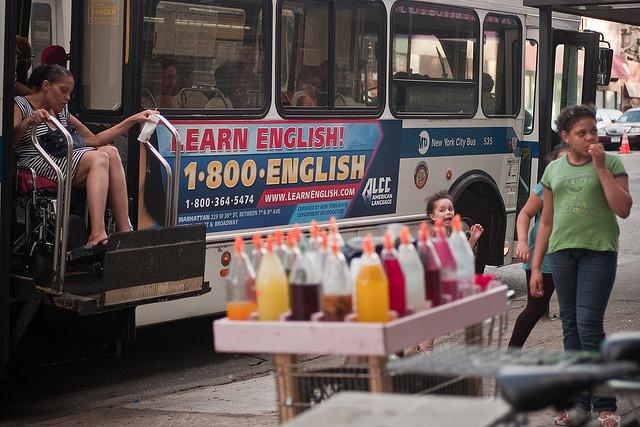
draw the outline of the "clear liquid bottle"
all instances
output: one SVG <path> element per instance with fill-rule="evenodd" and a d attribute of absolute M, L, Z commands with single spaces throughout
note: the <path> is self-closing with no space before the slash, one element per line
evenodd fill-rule
<path fill-rule="evenodd" d="M 405 316 L 407 307 L 406 300 L 405 276 L 398 260 L 398 254 L 394 246 L 393 239 L 391 233 L 387 231 L 384 236 L 384 247 L 381 254 L 381 259 L 384 270 L 388 280 L 389 290 L 389 303 L 390 309 L 396 311 L 399 317 Z"/>
<path fill-rule="evenodd" d="M 427 299 L 431 302 L 432 306 L 436 307 L 442 304 L 441 264 L 436 250 L 431 241 L 427 223 L 422 221 L 420 230 L 420 238 L 418 242 L 418 250 L 424 269 L 425 277 L 425 290 Z"/>
<path fill-rule="evenodd" d="M 286 312 L 290 309 L 289 293 L 289 284 L 283 267 L 279 259 L 273 249 L 273 236 L 269 235 L 267 238 L 266 253 L 262 259 L 256 277 L 256 290 L 258 310 L 260 320 L 278 320 L 282 314 Z"/>
<path fill-rule="evenodd" d="M 291 268 L 289 276 L 291 303 L 291 320 L 306 321 L 310 320 L 312 314 L 320 311 L 320 298 L 321 276 L 318 269 L 311 263 L 309 258 L 301 253 L 295 243 L 291 249 L 292 253 L 297 253 L 294 263 Z M 295 242 L 295 235 L 289 234 L 291 241 Z"/>
<path fill-rule="evenodd" d="M 284 253 L 285 259 L 283 265 L 285 269 L 285 273 L 289 276 L 295 263 L 297 258 L 301 256 L 301 252 L 299 246 L 299 242 L 297 234 L 294 230 L 290 230 L 286 237 L 287 243 L 287 250 L 285 254 Z"/>
<path fill-rule="evenodd" d="M 227 317 L 231 320 L 248 320 L 251 313 L 257 311 L 257 305 L 255 299 L 255 272 L 251 262 L 244 250 L 244 242 L 240 236 L 235 238 L 234 255 L 229 269 L 229 273 L 226 278 L 227 304 Z"/>
<path fill-rule="evenodd" d="M 307 250 L 315 250 L 319 251 L 321 246 L 320 239 L 320 229 L 316 220 L 312 220 L 310 224 L 310 236 L 307 243 Z"/>
<path fill-rule="evenodd" d="M 443 299 L 447 299 L 451 301 L 456 301 L 459 297 L 458 281 L 457 272 L 457 264 L 446 237 L 442 220 L 438 218 L 435 222 L 435 236 L 433 240 L 433 244 L 436 250 L 441 263 L 441 280 Z"/>
<path fill-rule="evenodd" d="M 426 309 L 425 283 L 425 277 L 424 268 L 417 251 L 412 243 L 409 229 L 407 226 L 403 226 L 400 233 L 400 237 L 401 243 L 398 249 L 398 260 L 404 274 L 407 310 L 414 313 Z"/>
<path fill-rule="evenodd" d="M 452 221 L 452 232 L 449 238 L 449 244 L 456 261 L 458 277 L 458 285 L 460 296 L 463 297 L 476 293 L 475 276 L 475 257 L 472 249 L 465 234 L 462 230 L 462 223 L 460 215 L 455 215 Z"/>
<path fill-rule="evenodd" d="M 264 248 L 263 241 L 261 236 L 259 232 L 256 232 L 252 237 L 253 244 L 253 248 L 251 254 L 251 261 L 255 272 L 257 272 L 259 268 L 262 259 L 266 252 Z"/>
<path fill-rule="evenodd" d="M 363 249 L 364 251 L 356 279 L 357 319 L 361 322 L 385 322 L 389 320 L 389 287 L 386 275 L 379 258 L 375 252 L 371 235 L 368 235 L 363 242 Z"/>
<path fill-rule="evenodd" d="M 325 321 L 343 321 L 346 316 L 351 313 L 353 308 L 352 293 L 353 288 L 351 275 L 349 267 L 343 254 L 340 250 L 336 239 L 334 239 L 331 252 L 327 256 L 322 281 L 322 307 Z"/>

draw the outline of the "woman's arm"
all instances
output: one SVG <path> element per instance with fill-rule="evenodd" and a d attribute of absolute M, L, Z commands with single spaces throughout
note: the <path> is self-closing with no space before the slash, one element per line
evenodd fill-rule
<path fill-rule="evenodd" d="M 13 144 L 15 146 L 30 128 L 35 124 L 49 120 L 49 115 L 47 111 L 43 109 L 36 110 L 29 116 L 25 118 L 22 117 L 22 112 L 17 104 L 14 103 L 14 119 L 13 128 L 14 132 L 13 137 L 14 137 Z"/>
<path fill-rule="evenodd" d="M 535 193 L 531 193 L 527 201 L 518 215 L 516 226 L 518 241 L 516 251 L 516 257 L 525 263 L 529 260 L 530 250 L 528 243 L 528 235 L 531 219 L 542 209 L 543 205 L 542 199 L 539 198 Z"/>
<path fill-rule="evenodd" d="M 535 297 L 543 296 L 543 288 L 541 268 L 542 261 L 547 250 L 549 240 L 553 226 L 553 192 L 549 189 L 545 187 L 543 197 L 544 203 L 535 241 L 535 245 L 531 273 L 530 288 L 531 294 Z"/>
<path fill-rule="evenodd" d="M 147 121 L 149 116 L 158 113 L 154 110 L 146 110 L 130 116 L 121 122 L 97 134 L 92 132 L 74 116 L 69 115 L 69 123 L 77 129 L 79 134 L 84 138 L 86 144 L 90 146 L 97 147 L 109 144 L 119 136 L 124 134 L 135 124 Z"/>
<path fill-rule="evenodd" d="M 609 208 L 617 215 L 622 218 L 628 218 L 632 204 L 632 199 L 629 193 L 628 186 L 628 176 L 622 175 L 614 177 L 610 170 L 606 166 L 604 149 L 602 144 L 592 144 L 589 150 L 591 157 L 606 198 Z"/>

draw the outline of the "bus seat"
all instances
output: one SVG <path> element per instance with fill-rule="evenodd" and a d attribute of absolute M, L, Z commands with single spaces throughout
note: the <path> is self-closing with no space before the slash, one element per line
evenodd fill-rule
<path fill-rule="evenodd" d="M 216 95 L 209 100 L 204 106 L 205 109 L 228 109 L 233 107 L 229 99 L 223 95 Z"/>
<path fill-rule="evenodd" d="M 179 91 L 178 96 L 179 101 L 182 108 L 203 108 L 207 102 L 207 98 L 200 89 L 188 88 L 184 88 Z"/>

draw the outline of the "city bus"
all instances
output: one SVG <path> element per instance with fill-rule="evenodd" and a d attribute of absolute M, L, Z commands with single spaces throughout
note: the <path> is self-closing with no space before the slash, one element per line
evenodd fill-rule
<path fill-rule="evenodd" d="M 322 224 L 334 216 L 346 238 L 380 231 L 389 224 L 402 223 L 414 228 L 425 219 L 425 198 L 439 190 L 448 190 L 466 224 L 482 223 L 485 230 L 477 251 L 477 267 L 512 263 L 516 215 L 545 162 L 539 161 L 551 144 L 551 116 L 567 105 L 594 100 L 599 56 L 599 35 L 580 31 L 580 17 L 569 13 L 551 15 L 551 6 L 525 8 L 520 1 L 499 2 L 462 0 L 453 5 L 442 1 L 386 0 L 96 0 L 0 1 L 4 13 L 2 125 L 3 148 L 0 222 L 3 236 L 10 236 L 14 227 L 14 157 L 11 149 L 14 79 L 23 80 L 28 72 L 16 58 L 15 35 L 29 38 L 33 51 L 32 66 L 38 65 L 40 52 L 51 43 L 64 46 L 77 84 L 69 108 L 81 121 L 97 131 L 145 108 L 156 108 L 170 126 L 159 127 L 147 145 L 136 141 L 140 129 L 133 129 L 116 142 L 126 168 L 132 220 L 135 230 L 157 230 L 169 225 L 205 227 L 204 278 L 211 290 L 188 298 L 136 304 L 135 325 L 142 326 L 225 311 L 224 277 L 231 258 L 233 238 L 300 226 L 304 231 L 313 218 Z M 4 239 L 1 254 L 3 288 L 0 294 L 3 360 L 7 360 L 17 324 L 11 243 Z M 165 164 L 171 165 L 177 191 L 171 195 Z M 177 257 L 167 269 L 188 261 Z M 165 208 L 169 199 L 175 200 L 172 213 Z M 33 284 L 37 292 L 48 291 L 40 285 Z"/>

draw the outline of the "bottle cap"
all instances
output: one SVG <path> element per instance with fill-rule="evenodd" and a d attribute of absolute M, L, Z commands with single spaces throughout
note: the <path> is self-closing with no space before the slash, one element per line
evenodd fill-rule
<path fill-rule="evenodd" d="M 292 230 L 287 233 L 287 244 L 289 248 L 293 248 L 296 244 L 297 242 L 297 238 L 296 234 L 294 230 Z"/>
<path fill-rule="evenodd" d="M 336 238 L 334 234 L 332 241 L 332 251 L 333 255 L 337 256 L 339 251 L 339 246 Z"/>
<path fill-rule="evenodd" d="M 311 226 L 310 233 L 312 238 L 317 239 L 318 239 L 319 235 L 319 228 L 318 224 L 316 220 L 312 220 L 311 222 Z"/>
<path fill-rule="evenodd" d="M 235 251 L 236 255 L 240 255 L 244 249 L 244 243 L 243 239 L 239 236 L 236 236 L 235 239 Z"/>
<path fill-rule="evenodd" d="M 392 236 L 390 232 L 388 230 L 384 235 L 384 247 L 386 250 L 390 250 L 394 249 L 394 245 Z"/>
<path fill-rule="evenodd" d="M 363 241 L 363 252 L 368 255 L 371 255 L 374 251 L 373 239 L 371 234 L 367 234 Z"/>
<path fill-rule="evenodd" d="M 294 224 L 294 228 L 293 231 L 296 243 L 299 243 L 301 240 L 302 233 L 300 229 L 300 225 L 298 224 Z"/>
<path fill-rule="evenodd" d="M 330 218 L 329 227 L 328 225 L 330 234 L 335 234 L 337 231 L 337 225 L 335 216 Z"/>
<path fill-rule="evenodd" d="M 281 246 L 283 242 L 284 238 L 284 234 L 281 229 L 276 229 L 273 237 L 276 244 L 276 245 Z"/>
<path fill-rule="evenodd" d="M 260 251 L 262 248 L 262 243 L 263 243 L 261 235 L 259 232 L 256 232 L 252 237 L 253 244 L 256 250 Z"/>
<path fill-rule="evenodd" d="M 266 247 L 267 253 L 272 253 L 273 249 L 274 237 L 272 234 L 268 234 L 266 240 Z"/>
<path fill-rule="evenodd" d="M 420 239 L 423 243 L 427 241 L 428 239 L 428 225 L 426 221 L 423 221 L 420 225 Z"/>
<path fill-rule="evenodd" d="M 453 219 L 452 222 L 452 229 L 456 231 L 460 231 L 462 228 L 461 222 L 461 218 L 459 214 L 456 214 Z"/>
<path fill-rule="evenodd" d="M 437 228 L 441 228 L 443 225 L 443 220 L 441 218 L 437 218 L 435 221 L 434 226 Z"/>
<path fill-rule="evenodd" d="M 321 246 L 322 250 L 327 251 L 328 247 L 328 238 L 327 231 L 324 229 L 322 229 L 320 233 Z"/>
<path fill-rule="evenodd" d="M 407 226 L 403 226 L 400 233 L 400 237 L 401 243 L 405 245 L 410 244 L 411 238 L 410 232 L 408 227 Z"/>

